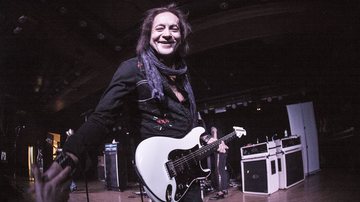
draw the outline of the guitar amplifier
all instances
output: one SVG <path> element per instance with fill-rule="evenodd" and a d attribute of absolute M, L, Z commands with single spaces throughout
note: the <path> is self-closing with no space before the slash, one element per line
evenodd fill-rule
<path fill-rule="evenodd" d="M 271 155 L 275 155 L 276 153 L 276 145 L 274 141 L 270 141 L 272 142 L 268 142 L 260 143 L 248 146 L 241 147 L 240 151 L 241 153 L 241 159 L 249 159 L 265 157 Z"/>
<path fill-rule="evenodd" d="M 271 194 L 279 189 L 278 163 L 276 155 L 276 143 L 273 141 L 271 141 L 243 147 L 240 149 L 242 158 L 241 162 L 242 180 L 242 190 L 244 193 L 263 194 Z"/>
<path fill-rule="evenodd" d="M 105 183 L 108 190 L 112 190 L 123 191 L 127 186 L 127 165 L 125 156 L 121 150 L 120 149 L 119 143 L 114 143 L 112 144 L 105 144 L 105 148 L 104 157 L 105 161 L 104 165 L 105 173 Z"/>
<path fill-rule="evenodd" d="M 242 184 L 242 190 L 244 193 L 259 194 L 269 194 L 273 193 L 279 189 L 279 180 L 277 160 L 276 155 L 271 155 L 271 156 L 259 158 L 251 159 L 241 160 Z"/>
<path fill-rule="evenodd" d="M 297 184 L 305 180 L 303 166 L 302 151 L 301 146 L 300 137 L 291 137 L 289 138 L 285 138 L 281 140 L 277 140 L 276 143 L 280 146 L 277 154 L 278 162 L 279 168 L 278 166 L 279 178 L 279 189 L 286 189 Z"/>
<path fill-rule="evenodd" d="M 285 152 L 297 149 L 301 149 L 302 145 L 301 144 L 301 137 L 299 136 L 291 136 L 286 138 L 280 139 L 275 141 L 277 146 L 277 152 Z"/>

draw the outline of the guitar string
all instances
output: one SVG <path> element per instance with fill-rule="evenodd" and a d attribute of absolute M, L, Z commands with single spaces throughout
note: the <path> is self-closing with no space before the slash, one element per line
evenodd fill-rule
<path fill-rule="evenodd" d="M 176 169 L 177 167 L 178 169 L 179 165 L 185 164 L 184 163 L 194 159 L 194 157 L 201 155 L 201 150 L 205 150 L 204 154 L 205 153 L 213 148 L 214 148 L 219 145 L 221 141 L 226 141 L 231 138 L 235 136 L 232 135 L 235 133 L 233 132 L 227 135 L 222 138 L 218 139 L 214 144 L 206 145 L 200 149 L 185 156 L 175 160 L 173 164 Z"/>
<path fill-rule="evenodd" d="M 190 160 L 191 160 L 195 159 L 197 161 L 194 157 L 201 155 L 201 152 L 203 152 L 205 153 L 209 151 L 213 148 L 221 144 L 221 141 L 225 141 L 224 142 L 234 137 L 234 134 L 236 134 L 236 132 L 231 132 L 231 133 L 219 139 L 215 142 L 212 144 L 206 145 L 202 147 L 198 150 L 187 155 L 178 159 L 174 160 L 173 166 L 177 168 L 180 165 Z"/>
<path fill-rule="evenodd" d="M 233 132 L 217 140 L 214 144 L 206 145 L 200 149 L 196 151 L 178 159 L 174 160 L 175 163 L 172 164 L 176 167 L 178 167 L 178 165 L 183 164 L 185 162 L 191 160 L 189 159 L 194 159 L 195 154 L 200 155 L 197 153 L 203 152 L 200 150 L 205 150 L 205 152 L 210 149 L 212 148 L 210 147 L 215 147 L 219 145 L 221 141 L 228 141 L 226 140 L 236 137 L 233 135 L 237 133 L 234 130 Z M 210 148 L 208 148 L 209 146 Z"/>

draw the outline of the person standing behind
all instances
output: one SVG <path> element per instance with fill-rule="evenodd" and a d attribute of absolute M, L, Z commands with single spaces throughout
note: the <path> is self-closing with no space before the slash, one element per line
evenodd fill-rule
<path fill-rule="evenodd" d="M 115 73 L 108 87 L 102 96 L 94 112 L 89 116 L 87 121 L 65 143 L 63 152 L 59 155 L 48 170 L 42 175 L 35 167 L 34 171 L 35 181 L 35 194 L 37 202 L 65 200 L 69 197 L 67 192 L 63 192 L 68 186 L 65 182 L 69 179 L 74 169 L 86 159 L 87 151 L 96 149 L 112 128 L 120 114 L 125 111 L 129 113 L 131 131 L 134 135 L 138 134 L 143 139 L 158 136 L 177 138 L 182 138 L 193 128 L 197 125 L 195 98 L 190 83 L 187 66 L 183 58 L 188 52 L 187 38 L 191 30 L 185 14 L 173 3 L 167 6 L 148 10 L 144 19 L 136 49 L 137 56 L 122 63 Z M 194 182 L 181 201 L 189 201 L 198 202 L 202 201 L 199 184 Z M 202 140 L 208 144 L 216 140 L 205 135 Z M 222 143 L 218 147 L 218 152 L 225 152 L 226 145 Z"/>
<path fill-rule="evenodd" d="M 213 185 L 217 191 L 215 195 L 209 198 L 212 200 L 216 200 L 224 198 L 228 193 L 227 189 L 228 187 L 229 180 L 228 178 L 228 174 L 226 170 L 227 157 L 227 153 L 222 153 L 218 152 L 212 155 L 212 169 L 213 173 L 212 174 Z M 214 127 L 211 127 L 211 134 L 214 139 L 218 139 L 221 136 L 218 131 L 216 127 L 212 126 Z"/>

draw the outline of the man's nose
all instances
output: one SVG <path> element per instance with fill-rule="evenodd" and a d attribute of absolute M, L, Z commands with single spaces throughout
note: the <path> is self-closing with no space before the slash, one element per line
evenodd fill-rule
<path fill-rule="evenodd" d="M 169 29 L 165 29 L 163 33 L 163 37 L 167 39 L 171 38 L 171 33 Z"/>

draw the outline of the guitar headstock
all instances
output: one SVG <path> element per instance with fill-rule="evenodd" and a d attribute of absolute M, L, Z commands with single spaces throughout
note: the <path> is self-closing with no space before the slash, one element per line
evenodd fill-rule
<path fill-rule="evenodd" d="M 245 129 L 241 127 L 233 126 L 234 132 L 235 132 L 237 137 L 240 138 L 243 136 L 246 136 L 246 130 Z"/>

